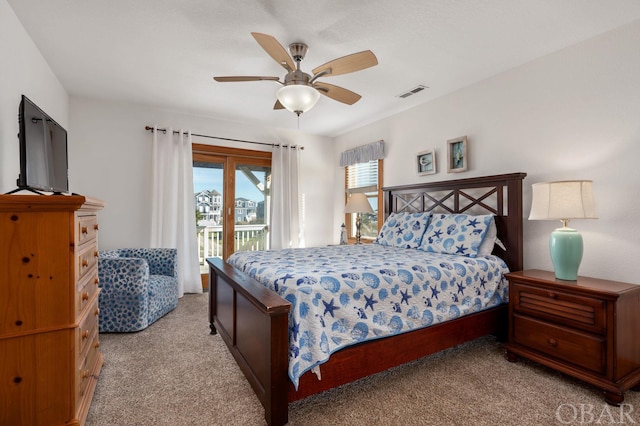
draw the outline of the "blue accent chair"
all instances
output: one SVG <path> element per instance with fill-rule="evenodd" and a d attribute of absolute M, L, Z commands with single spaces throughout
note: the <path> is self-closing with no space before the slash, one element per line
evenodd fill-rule
<path fill-rule="evenodd" d="M 144 329 L 176 307 L 178 303 L 178 277 L 177 250 L 172 248 L 137 248 L 99 251 L 98 272 L 101 291 L 99 295 L 99 332 L 134 332 Z"/>

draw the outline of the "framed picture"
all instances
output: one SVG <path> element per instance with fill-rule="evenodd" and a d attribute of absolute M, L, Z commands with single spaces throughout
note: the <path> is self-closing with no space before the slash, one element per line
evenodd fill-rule
<path fill-rule="evenodd" d="M 436 165 L 435 150 L 426 150 L 418 153 L 417 156 L 417 169 L 418 175 L 425 175 L 432 174 L 436 173 Z"/>
<path fill-rule="evenodd" d="M 447 141 L 448 163 L 448 172 L 462 172 L 468 170 L 468 162 L 467 139 L 466 135 L 458 138 L 452 139 Z"/>

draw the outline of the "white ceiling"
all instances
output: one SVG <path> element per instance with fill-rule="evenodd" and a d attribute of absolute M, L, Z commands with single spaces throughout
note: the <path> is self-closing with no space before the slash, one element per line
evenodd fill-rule
<path fill-rule="evenodd" d="M 74 96 L 139 103 L 192 114 L 276 127 L 296 129 L 308 133 L 333 136 L 433 99 L 560 49 L 634 21 L 640 19 L 640 1 L 636 0 L 316 0 L 120 0 L 97 1 L 77 0 L 7 0 L 10 5 L 69 94 Z M 212 76 L 243 75 L 285 76 L 285 70 L 269 57 L 250 35 L 251 31 L 274 35 L 286 49 L 291 42 L 302 41 L 310 47 L 301 69 L 306 72 L 332 59 L 368 49 L 376 54 L 380 65 L 359 72 L 319 80 L 347 88 L 362 95 L 361 100 L 350 107 L 323 96 L 314 109 L 297 117 L 286 110 L 272 111 L 279 84 L 270 81 L 227 83 L 214 82 Z M 396 97 L 418 85 L 426 85 L 429 89 L 405 99 Z"/>

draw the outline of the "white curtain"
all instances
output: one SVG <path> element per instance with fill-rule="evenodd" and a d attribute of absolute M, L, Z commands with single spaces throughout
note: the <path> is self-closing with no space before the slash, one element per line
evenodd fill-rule
<path fill-rule="evenodd" d="M 175 134 L 171 128 L 159 133 L 155 125 L 153 131 L 152 158 L 151 219 L 151 237 L 150 248 L 177 248 L 178 258 L 178 266 L 179 298 L 185 293 L 202 293 L 197 246 L 197 238 L 193 184 L 191 133 L 181 130 Z"/>
<path fill-rule="evenodd" d="M 271 206 L 270 249 L 276 249 L 304 247 L 303 221 L 301 215 L 301 197 L 299 191 L 299 157 L 300 147 L 275 146 L 272 157 Z"/>

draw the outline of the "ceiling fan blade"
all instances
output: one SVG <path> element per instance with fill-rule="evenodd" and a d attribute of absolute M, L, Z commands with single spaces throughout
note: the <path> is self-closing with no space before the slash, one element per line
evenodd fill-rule
<path fill-rule="evenodd" d="M 358 101 L 362 96 L 345 88 L 325 83 L 320 82 L 316 82 L 313 86 L 322 94 L 337 101 L 350 105 L 351 105 Z"/>
<path fill-rule="evenodd" d="M 326 72 L 325 76 L 334 76 L 353 72 L 365 69 L 377 65 L 378 63 L 376 56 L 369 50 L 357 53 L 356 53 L 339 58 L 326 63 L 312 70 L 314 76 L 322 72 Z"/>
<path fill-rule="evenodd" d="M 271 57 L 288 71 L 292 71 L 296 68 L 293 60 L 284 47 L 272 36 L 260 33 L 252 32 L 251 34 L 258 43 Z"/>
<path fill-rule="evenodd" d="M 284 109 L 284 106 L 279 102 L 281 101 L 277 100 L 276 101 L 273 108 L 275 110 Z"/>
<path fill-rule="evenodd" d="M 279 81 L 279 77 L 257 76 L 228 76 L 224 77 L 214 77 L 214 80 L 220 82 L 235 82 L 256 81 L 260 81 L 264 80 L 273 81 Z"/>

